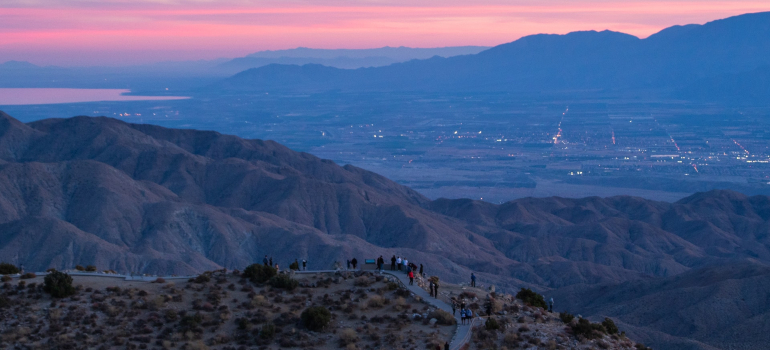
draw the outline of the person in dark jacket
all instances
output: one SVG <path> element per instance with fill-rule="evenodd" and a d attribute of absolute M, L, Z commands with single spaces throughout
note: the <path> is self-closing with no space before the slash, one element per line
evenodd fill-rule
<path fill-rule="evenodd" d="M 445 342 L 444 346 L 444 350 L 448 350 L 450 349 L 449 347 L 449 343 L 447 342 Z"/>
<path fill-rule="evenodd" d="M 268 257 L 266 254 L 263 260 L 263 264 L 266 266 L 270 266 L 269 263 Z"/>
<path fill-rule="evenodd" d="M 438 297 L 438 293 L 439 285 L 438 283 L 434 283 L 434 298 L 437 298 Z"/>
<path fill-rule="evenodd" d="M 384 264 L 384 260 L 382 256 L 380 256 L 377 260 L 377 266 L 379 271 L 382 272 Z"/>
<path fill-rule="evenodd" d="M 305 259 L 303 259 L 302 264 L 302 270 L 305 271 L 307 270 L 307 260 Z"/>
<path fill-rule="evenodd" d="M 423 264 L 420 264 L 419 273 L 420 275 L 424 277 L 424 271 Z"/>
<path fill-rule="evenodd" d="M 429 284 L 430 297 L 431 296 L 433 296 L 434 290 L 434 284 L 432 280 L 431 280 Z"/>
<path fill-rule="evenodd" d="M 396 257 L 394 254 L 391 259 L 391 271 L 394 271 L 396 268 Z"/>
<path fill-rule="evenodd" d="M 358 262 L 356 258 L 353 258 L 351 261 L 351 263 L 353 267 L 354 271 L 356 269 L 357 263 Z"/>
<path fill-rule="evenodd" d="M 476 277 L 474 273 L 472 273 L 471 276 L 471 286 L 474 287 L 476 286 Z"/>
<path fill-rule="evenodd" d="M 269 266 L 273 266 L 273 259 L 271 256 L 269 259 Z"/>

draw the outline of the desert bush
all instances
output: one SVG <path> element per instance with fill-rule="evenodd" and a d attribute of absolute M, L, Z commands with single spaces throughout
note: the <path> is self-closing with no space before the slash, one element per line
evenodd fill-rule
<path fill-rule="evenodd" d="M 62 298 L 70 296 L 75 294 L 75 289 L 72 284 L 72 277 L 65 273 L 57 271 L 53 271 L 47 275 L 44 280 L 44 291 L 48 293 L 53 297 L 58 298 Z"/>
<path fill-rule="evenodd" d="M 374 308 L 378 308 L 384 306 L 385 302 L 383 298 L 380 296 L 375 295 L 368 299 L 367 304 L 368 307 Z"/>
<path fill-rule="evenodd" d="M 161 284 L 166 282 L 164 278 L 160 277 L 156 278 L 157 279 L 151 282 L 153 283 L 161 283 Z"/>
<path fill-rule="evenodd" d="M 278 275 L 271 278 L 269 282 L 272 287 L 289 290 L 293 290 L 297 288 L 299 284 L 299 282 L 287 275 Z"/>
<path fill-rule="evenodd" d="M 96 272 L 97 270 L 96 266 L 92 265 L 88 265 L 87 267 L 86 265 L 85 271 L 88 272 Z"/>
<path fill-rule="evenodd" d="M 612 319 L 606 317 L 602 323 L 602 325 L 606 331 L 606 333 L 611 335 L 616 334 L 619 332 L 618 328 Z"/>
<path fill-rule="evenodd" d="M 573 332 L 576 336 L 581 335 L 588 339 L 594 339 L 600 337 L 602 333 L 606 333 L 606 331 L 601 324 L 591 323 L 588 319 L 580 318 L 577 323 L 571 327 Z"/>
<path fill-rule="evenodd" d="M 566 324 L 570 323 L 574 318 L 574 315 L 573 315 L 568 312 L 561 312 L 559 315 L 560 319 Z"/>
<path fill-rule="evenodd" d="M 276 326 L 272 323 L 267 323 L 262 326 L 262 327 L 259 333 L 259 336 L 263 339 L 271 339 L 275 336 L 276 330 Z"/>
<path fill-rule="evenodd" d="M 546 308 L 546 304 L 543 296 L 535 292 L 528 288 L 523 288 L 516 294 L 516 298 L 522 300 L 526 304 L 530 306 L 537 307 Z"/>
<path fill-rule="evenodd" d="M 315 306 L 306 309 L 302 312 L 301 317 L 302 322 L 305 327 L 313 331 L 319 331 L 327 326 L 331 319 L 331 313 L 326 308 L 319 306 Z"/>
<path fill-rule="evenodd" d="M 653 350 L 642 343 L 637 343 L 635 346 L 636 349 L 639 350 Z"/>
<path fill-rule="evenodd" d="M 202 273 L 204 274 L 199 275 L 196 277 L 190 279 L 189 281 L 193 283 L 196 283 L 201 284 L 210 282 L 211 278 L 210 277 L 207 273 Z"/>
<path fill-rule="evenodd" d="M 76 265 L 75 268 L 78 271 L 85 271 L 85 268 L 81 265 Z"/>
<path fill-rule="evenodd" d="M 289 269 L 291 270 L 298 271 L 299 269 L 299 263 L 295 261 L 289 265 Z"/>
<path fill-rule="evenodd" d="M 3 275 L 16 274 L 20 273 L 20 269 L 16 266 L 12 264 L 3 262 L 1 263 L 0 264 L 0 274 Z"/>
<path fill-rule="evenodd" d="M 368 277 L 364 276 L 359 276 L 361 277 L 356 278 L 354 282 L 354 285 L 360 287 L 369 287 L 372 283 L 372 282 Z"/>
<path fill-rule="evenodd" d="M 11 277 L 6 275 L 2 275 L 4 276 L 0 277 L 0 281 L 3 282 L 3 283 L 12 281 L 14 279 Z"/>
<path fill-rule="evenodd" d="M 428 314 L 428 319 L 436 318 L 438 324 L 443 325 L 452 325 L 456 324 L 456 320 L 452 314 L 444 310 L 436 309 Z"/>
<path fill-rule="evenodd" d="M 165 320 L 169 322 L 170 322 L 174 321 L 178 319 L 178 314 L 176 310 L 172 309 L 169 309 L 165 311 L 164 316 Z"/>
<path fill-rule="evenodd" d="M 464 299 L 472 299 L 476 298 L 476 294 L 472 292 L 464 291 L 463 292 L 459 294 L 459 298 Z"/>
<path fill-rule="evenodd" d="M 20 279 L 30 279 L 35 278 L 37 277 L 35 273 L 31 272 L 29 272 L 20 276 Z"/>
<path fill-rule="evenodd" d="M 386 289 L 390 291 L 398 290 L 399 286 L 397 283 L 393 282 L 388 282 L 386 286 Z"/>
<path fill-rule="evenodd" d="M 500 329 L 500 325 L 494 317 L 488 317 L 485 323 L 485 329 L 489 331 L 496 331 Z"/>
<path fill-rule="evenodd" d="M 339 334 L 339 335 L 341 346 L 347 346 L 348 344 L 352 344 L 358 341 L 358 335 L 356 331 L 351 328 L 347 328 L 342 330 Z"/>
<path fill-rule="evenodd" d="M 517 348 L 519 344 L 519 340 L 520 338 L 518 334 L 516 333 L 507 333 L 503 338 L 503 344 L 508 347 L 511 348 Z"/>
<path fill-rule="evenodd" d="M 245 268 L 242 274 L 242 277 L 250 279 L 254 283 L 264 283 L 268 281 L 277 274 L 275 268 L 262 265 L 263 264 L 252 264 Z"/>
<path fill-rule="evenodd" d="M 3 295 L 0 295 L 0 309 L 8 307 L 12 304 L 11 303 L 10 299 Z"/>

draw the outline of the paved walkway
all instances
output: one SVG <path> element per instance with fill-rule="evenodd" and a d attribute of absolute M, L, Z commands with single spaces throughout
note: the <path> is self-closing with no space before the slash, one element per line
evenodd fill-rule
<path fill-rule="evenodd" d="M 452 310 L 451 305 L 439 299 L 430 296 L 428 292 L 416 285 L 408 285 L 409 280 L 407 275 L 403 273 L 395 271 L 383 271 L 383 273 L 393 276 L 399 279 L 406 288 L 415 294 L 419 296 L 429 304 L 435 307 L 443 310 L 451 314 Z M 470 339 L 472 324 L 468 324 L 462 325 L 459 316 L 459 310 L 455 316 L 457 323 L 457 328 L 453 337 L 450 343 L 450 350 L 460 350 Z M 478 318 L 474 318 L 474 322 L 478 320 Z"/>

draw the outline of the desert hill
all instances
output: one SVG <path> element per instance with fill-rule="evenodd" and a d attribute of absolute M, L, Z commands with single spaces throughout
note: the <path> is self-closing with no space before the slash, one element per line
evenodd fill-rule
<path fill-rule="evenodd" d="M 751 272 L 745 261 L 769 265 L 770 198 L 726 191 L 699 193 L 672 204 L 625 196 L 605 198 L 525 198 L 498 205 L 465 199 L 432 201 L 381 176 L 349 165 L 341 166 L 305 153 L 295 152 L 272 141 L 246 140 L 213 132 L 167 129 L 155 126 L 131 124 L 107 118 L 50 119 L 24 124 L 3 113 L 0 117 L 0 260 L 23 265 L 28 271 L 91 265 L 126 273 L 186 274 L 248 265 L 268 254 L 284 267 L 295 259 L 307 258 L 312 268 L 323 269 L 356 256 L 359 261 L 380 256 L 403 255 L 448 282 L 466 282 L 470 273 L 475 271 L 484 287 L 495 284 L 500 292 L 530 287 L 561 300 L 586 289 L 580 300 L 591 300 L 593 285 L 620 291 L 626 286 L 651 284 L 651 291 L 665 287 L 655 283 L 724 265 Z M 625 318 L 623 313 L 572 302 L 569 307 L 586 315 L 609 315 L 659 341 L 677 343 L 690 336 L 709 344 L 728 344 L 732 336 L 719 332 L 724 326 L 713 322 L 693 332 L 672 332 L 668 324 L 648 326 Z M 650 305 L 694 318 L 701 310 L 667 305 L 665 297 Z M 671 294 L 688 295 L 690 286 L 676 284 Z M 763 308 L 760 299 L 746 299 L 746 308 Z M 734 318 L 743 315 L 742 308 L 725 310 Z M 749 288 L 749 284 L 740 284 L 738 290 Z M 618 297 L 610 306 L 625 301 Z"/>

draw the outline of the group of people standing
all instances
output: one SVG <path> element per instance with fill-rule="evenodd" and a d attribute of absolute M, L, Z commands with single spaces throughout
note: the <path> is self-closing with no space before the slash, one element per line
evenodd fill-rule
<path fill-rule="evenodd" d="M 273 258 L 271 257 L 268 258 L 268 255 L 264 255 L 263 262 L 264 266 L 268 267 L 272 267 L 276 269 L 276 271 L 280 271 L 279 268 L 279 264 L 273 264 Z M 307 269 L 307 260 L 303 259 L 301 263 L 301 267 L 302 271 L 306 271 Z M 301 268 L 300 267 L 300 262 L 296 258 L 294 263 L 298 264 L 297 265 L 297 269 Z M 291 270 L 291 264 L 289 264 Z"/>
<path fill-rule="evenodd" d="M 456 310 L 459 306 L 460 310 L 461 322 L 464 325 L 466 321 L 470 323 L 474 316 L 473 311 L 469 308 L 466 307 L 466 303 L 464 301 L 459 304 L 455 299 L 451 299 L 451 304 L 453 316 L 456 315 Z"/>

